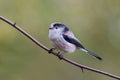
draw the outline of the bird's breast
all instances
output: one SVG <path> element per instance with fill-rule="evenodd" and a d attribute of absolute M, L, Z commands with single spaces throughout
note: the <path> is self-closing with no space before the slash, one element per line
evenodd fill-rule
<path fill-rule="evenodd" d="M 60 50 L 65 52 L 70 53 L 74 52 L 76 50 L 76 46 L 75 45 L 70 43 L 65 40 L 61 34 L 55 33 L 57 34 L 50 35 L 49 37 L 54 47 Z"/>

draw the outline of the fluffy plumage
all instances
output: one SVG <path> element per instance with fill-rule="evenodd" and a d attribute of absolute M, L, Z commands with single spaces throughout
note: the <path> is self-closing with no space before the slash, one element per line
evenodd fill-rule
<path fill-rule="evenodd" d="M 92 56 L 96 58 L 97 59 L 102 60 L 102 58 L 97 55 L 91 51 L 90 51 L 84 47 L 81 43 L 74 35 L 72 31 L 70 31 L 70 29 L 65 25 L 61 23 L 55 22 L 56 23 L 52 23 L 49 29 L 49 37 L 54 47 L 60 50 L 68 53 L 72 53 L 73 52 L 77 49 L 79 49 Z"/>

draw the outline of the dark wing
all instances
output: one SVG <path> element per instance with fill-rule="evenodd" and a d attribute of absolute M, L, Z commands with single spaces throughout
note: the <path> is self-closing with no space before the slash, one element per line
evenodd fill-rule
<path fill-rule="evenodd" d="M 63 37 L 66 41 L 75 45 L 78 47 L 85 49 L 83 45 L 81 44 L 80 43 L 80 42 L 73 38 L 68 36 L 68 35 L 63 34 Z"/>
<path fill-rule="evenodd" d="M 78 47 L 80 47 L 82 51 L 83 51 L 96 58 L 99 60 L 101 60 L 103 59 L 94 53 L 88 50 L 81 44 L 80 43 L 80 42 L 75 39 L 64 34 L 63 35 L 64 39 L 68 42 L 77 46 Z"/>

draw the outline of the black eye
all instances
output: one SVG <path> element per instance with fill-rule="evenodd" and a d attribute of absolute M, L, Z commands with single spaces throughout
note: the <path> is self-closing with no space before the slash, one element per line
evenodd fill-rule
<path fill-rule="evenodd" d="M 58 29 L 58 26 L 55 26 L 55 29 Z"/>

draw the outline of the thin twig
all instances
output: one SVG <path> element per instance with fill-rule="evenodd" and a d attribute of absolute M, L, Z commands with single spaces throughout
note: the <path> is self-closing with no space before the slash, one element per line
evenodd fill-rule
<path fill-rule="evenodd" d="M 60 59 L 65 61 L 71 64 L 80 68 L 81 68 L 95 72 L 101 74 L 108 76 L 112 78 L 120 80 L 120 76 L 118 76 L 111 74 L 107 72 L 102 71 L 97 69 L 92 68 L 81 64 L 79 64 L 69 59 L 64 57 L 65 56 L 62 56 L 48 48 L 42 44 L 29 34 L 21 28 L 20 27 L 15 24 L 17 23 L 13 23 L 13 22 L 9 20 L 4 17 L 0 16 L 0 19 L 5 22 L 7 23 L 19 31 L 31 40 L 40 47 L 50 53 L 56 56 Z"/>

